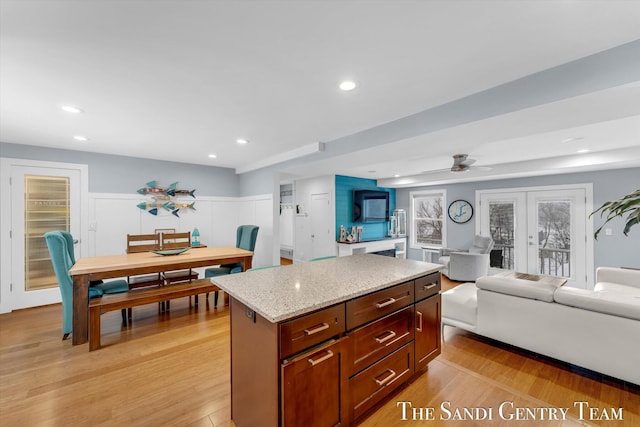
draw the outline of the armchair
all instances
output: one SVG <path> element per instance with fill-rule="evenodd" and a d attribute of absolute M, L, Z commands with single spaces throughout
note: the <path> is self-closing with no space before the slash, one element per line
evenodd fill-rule
<path fill-rule="evenodd" d="M 446 275 L 449 279 L 457 281 L 474 281 L 479 277 L 488 275 L 489 264 L 490 260 L 490 252 L 494 244 L 493 238 L 475 235 L 472 246 L 468 249 L 461 249 L 441 248 L 438 262 L 446 266 L 442 273 Z"/>
<path fill-rule="evenodd" d="M 45 233 L 44 236 L 50 255 L 53 267 L 59 286 L 62 298 L 63 318 L 63 340 L 67 339 L 72 332 L 72 321 L 73 311 L 72 307 L 73 295 L 73 282 L 71 277 L 68 272 L 75 263 L 75 259 L 72 235 L 65 231 L 58 230 Z M 126 280 L 112 280 L 112 281 L 94 284 L 91 284 L 89 288 L 89 298 L 98 297 L 104 294 L 126 292 L 130 289 Z M 122 309 L 123 324 L 127 324 L 126 310 Z"/>

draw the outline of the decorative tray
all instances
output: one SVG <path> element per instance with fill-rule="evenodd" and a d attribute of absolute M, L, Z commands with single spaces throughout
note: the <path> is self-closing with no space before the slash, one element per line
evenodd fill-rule
<path fill-rule="evenodd" d="M 189 250 L 190 248 L 186 247 L 188 248 L 183 248 L 171 250 L 152 250 L 153 253 L 164 256 L 169 256 L 176 255 L 180 254 Z"/>

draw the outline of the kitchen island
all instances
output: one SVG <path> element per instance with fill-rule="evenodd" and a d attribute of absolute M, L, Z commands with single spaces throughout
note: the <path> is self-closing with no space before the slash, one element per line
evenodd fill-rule
<path fill-rule="evenodd" d="M 440 353 L 440 273 L 441 265 L 369 254 L 350 256 L 260 270 L 212 278 L 212 282 L 230 295 L 231 319 L 231 379 L 232 419 L 237 427 L 256 426 L 323 426 L 348 425 L 375 409 L 375 405 L 418 372 Z"/>

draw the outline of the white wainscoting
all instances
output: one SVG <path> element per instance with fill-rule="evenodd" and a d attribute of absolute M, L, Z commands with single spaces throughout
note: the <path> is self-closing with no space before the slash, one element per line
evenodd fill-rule
<path fill-rule="evenodd" d="M 273 254 L 273 198 L 271 194 L 238 198 L 222 197 L 200 197 L 196 199 L 195 210 L 184 209 L 179 212 L 179 217 L 160 209 L 157 216 L 151 214 L 138 208 L 137 204 L 148 199 L 138 195 L 123 194 L 89 193 L 89 223 L 85 226 L 89 229 L 88 256 L 96 256 L 125 253 L 126 247 L 126 234 L 134 234 L 151 233 L 160 228 L 173 228 L 177 231 L 192 231 L 197 227 L 201 235 L 201 242 L 208 246 L 234 246 L 236 242 L 236 228 L 243 224 L 254 224 L 260 227 L 253 259 L 253 267 L 272 265 L 280 254 Z"/>

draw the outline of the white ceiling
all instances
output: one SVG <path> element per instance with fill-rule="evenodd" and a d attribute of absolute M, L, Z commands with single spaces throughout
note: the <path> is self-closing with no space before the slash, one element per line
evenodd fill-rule
<path fill-rule="evenodd" d="M 273 156 L 292 155 L 316 142 L 328 142 L 369 129 L 640 38 L 640 1 L 267 1 L 1 1 L 0 6 L 0 142 L 69 149 L 234 168 L 242 172 L 270 163 Z M 382 183 L 399 186 L 455 180 L 488 179 L 551 170 L 582 170 L 640 165 L 640 84 L 629 84 L 407 138 L 400 135 L 387 144 L 360 147 L 355 151 L 282 169 L 296 176 L 333 173 L 382 179 Z M 422 172 L 450 167 L 452 153 L 468 153 L 481 165 L 493 165 L 491 170 L 474 170 L 463 177 Z M 346 77 L 359 81 L 359 88 L 345 94 L 336 85 Z M 66 103 L 85 110 L 76 116 L 59 110 Z M 576 160 L 575 149 L 589 148 L 591 153 Z M 73 135 L 86 135 L 88 142 L 73 141 Z M 251 143 L 241 147 L 234 141 L 245 137 Z M 558 142 L 571 137 L 580 139 L 566 143 Z"/>

